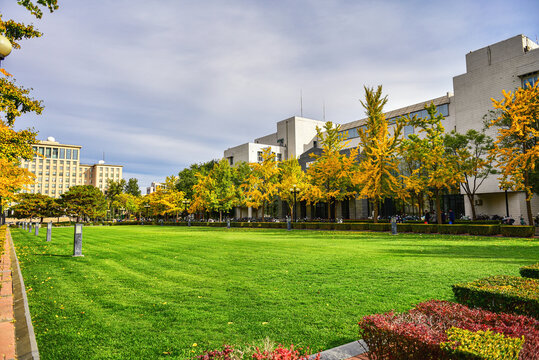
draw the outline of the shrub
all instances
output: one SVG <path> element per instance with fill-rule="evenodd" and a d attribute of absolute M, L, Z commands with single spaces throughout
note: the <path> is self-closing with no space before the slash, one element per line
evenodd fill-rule
<path fill-rule="evenodd" d="M 319 224 L 319 229 L 324 230 L 332 230 L 334 229 L 333 225 L 335 224 L 331 223 L 319 223 L 318 226 Z"/>
<path fill-rule="evenodd" d="M 490 224 L 492 225 L 501 224 L 501 220 L 459 220 L 455 220 L 454 224 L 484 224 L 482 225 Z"/>
<path fill-rule="evenodd" d="M 520 269 L 520 273 L 522 277 L 539 279 L 539 262 L 535 264 L 521 267 Z"/>
<path fill-rule="evenodd" d="M 369 223 L 368 226 L 369 230 L 376 231 L 391 231 L 391 224 L 389 223 Z"/>
<path fill-rule="evenodd" d="M 438 230 L 438 225 L 436 224 L 413 224 L 412 222 L 411 227 L 413 233 L 436 233 Z"/>
<path fill-rule="evenodd" d="M 350 224 L 346 223 L 335 223 L 334 225 L 334 229 L 337 230 L 350 230 Z"/>
<path fill-rule="evenodd" d="M 353 230 L 357 230 L 362 231 L 369 230 L 369 224 L 367 223 L 352 223 L 348 225 L 350 225 L 350 229 Z"/>
<path fill-rule="evenodd" d="M 475 359 L 479 357 L 455 357 L 442 349 L 442 344 L 451 341 L 446 331 L 454 327 L 467 330 L 473 332 L 490 330 L 494 333 L 502 334 L 510 338 L 520 338 L 524 336 L 525 341 L 520 354 L 520 359 L 537 359 L 536 354 L 539 354 L 539 321 L 535 319 L 521 315 L 499 314 L 480 309 L 472 309 L 460 304 L 436 300 L 432 300 L 418 305 L 407 313 L 399 314 L 390 313 L 365 316 L 360 322 L 360 334 L 368 346 L 373 358 L 378 359 L 449 359 L 462 358 Z"/>
<path fill-rule="evenodd" d="M 397 231 L 400 232 L 412 232 L 412 228 L 410 223 L 398 223 L 397 226 Z"/>
<path fill-rule="evenodd" d="M 518 360 L 520 352 L 524 343 L 524 337 L 518 338 L 512 338 L 504 336 L 503 334 L 495 333 L 490 330 L 473 332 L 468 330 L 453 327 L 446 331 L 448 338 L 448 342 L 441 343 L 441 347 L 444 352 L 453 356 L 459 359 L 467 359 L 510 360 Z"/>
<path fill-rule="evenodd" d="M 312 222 L 308 223 L 304 223 L 305 225 L 305 229 L 319 229 L 319 225 L 321 224 L 315 222 Z"/>
<path fill-rule="evenodd" d="M 502 226 L 504 225 L 500 226 L 500 232 L 503 236 L 516 237 L 533 237 L 535 234 L 535 226 L 508 225 Z"/>
<path fill-rule="evenodd" d="M 501 275 L 486 278 L 467 283 L 453 285 L 453 291 L 458 301 L 469 306 L 479 307 L 498 312 L 507 312 L 521 314 L 539 318 L 539 281 L 532 279 L 513 276 L 505 276 Z"/>
<path fill-rule="evenodd" d="M 310 359 L 315 360 L 320 360 L 320 353 L 313 357 L 311 357 L 309 350 L 304 351 L 301 349 L 295 349 L 293 344 L 288 348 L 279 345 L 275 348 L 269 349 L 261 349 L 257 347 L 253 349 L 249 349 L 242 351 L 229 345 L 224 345 L 222 349 L 210 351 L 206 351 L 201 355 L 197 356 L 196 359 L 203 360 L 240 360 L 244 359 L 269 360 L 306 360 Z"/>

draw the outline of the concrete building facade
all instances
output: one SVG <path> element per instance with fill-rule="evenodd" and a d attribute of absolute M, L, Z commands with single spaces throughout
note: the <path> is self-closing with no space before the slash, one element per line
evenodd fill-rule
<path fill-rule="evenodd" d="M 61 144 L 51 137 L 44 141 L 40 141 L 33 146 L 35 156 L 31 161 L 22 160 L 20 166 L 32 172 L 35 176 L 35 182 L 21 192 L 34 193 L 38 193 L 57 198 L 62 194 L 68 191 L 71 186 L 80 185 L 92 185 L 98 187 L 102 192 L 106 191 L 107 178 L 118 181 L 122 178 L 123 165 L 107 165 L 102 162 L 91 165 L 80 164 L 80 152 L 82 147 L 78 145 Z"/>
<path fill-rule="evenodd" d="M 390 111 L 385 114 L 390 123 L 400 116 L 427 116 L 424 106 L 433 102 L 445 119 L 442 123 L 446 131 L 455 130 L 460 133 L 473 129 L 495 137 L 496 129 L 484 129 L 484 118 L 493 108 L 491 99 L 501 99 L 502 90 L 513 91 L 520 87 L 533 85 L 538 82 L 539 72 L 539 45 L 523 35 L 513 37 L 466 54 L 466 73 L 453 77 L 453 91 L 442 96 Z M 319 152 L 317 145 L 316 126 L 323 128 L 324 122 L 311 119 L 293 117 L 277 123 L 277 132 L 257 139 L 253 142 L 225 150 L 224 155 L 233 165 L 239 161 L 256 162 L 257 158 L 255 154 L 270 145 L 276 154 L 281 154 L 282 160 L 296 156 L 305 170 L 313 160 L 310 154 Z M 526 215 L 524 192 L 502 191 L 497 175 L 491 175 L 480 188 L 475 200 L 477 214 L 519 217 Z M 357 199 L 344 204 L 338 204 L 335 209 L 336 217 L 362 218 L 370 215 L 369 205 L 365 200 Z M 357 129 L 365 125 L 366 118 L 341 124 L 341 129 L 349 143 L 348 148 L 358 147 L 359 142 Z M 461 191 L 460 201 L 467 215 L 471 215 L 471 206 Z M 539 214 L 539 200 L 536 195 L 532 200 L 532 214 Z M 405 137 L 417 130 L 408 125 L 404 130 Z M 312 211 L 298 209 L 298 213 L 304 213 L 309 217 L 313 216 Z"/>

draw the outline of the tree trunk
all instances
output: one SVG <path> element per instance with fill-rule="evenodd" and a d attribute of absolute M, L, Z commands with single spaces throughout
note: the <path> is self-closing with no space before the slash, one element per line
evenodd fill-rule
<path fill-rule="evenodd" d="M 331 206 L 331 199 L 327 199 L 327 221 L 330 222 L 330 218 Z"/>
<path fill-rule="evenodd" d="M 474 194 L 469 194 L 467 195 L 469 200 L 472 212 L 472 220 L 476 221 L 476 212 L 474 200 Z"/>
<path fill-rule="evenodd" d="M 266 203 L 265 200 L 262 204 L 262 222 L 266 221 L 265 220 L 265 207 Z"/>
<path fill-rule="evenodd" d="M 435 198 L 437 217 L 437 222 L 438 224 L 442 224 L 441 208 L 440 203 L 439 193 L 439 189 L 436 189 L 435 192 Z"/>
<path fill-rule="evenodd" d="M 222 222 L 222 210 L 219 210 L 219 222 Z"/>
<path fill-rule="evenodd" d="M 528 196 L 527 191 L 525 192 L 526 200 L 526 205 L 528 220 L 528 224 L 532 226 L 534 225 L 534 221 L 531 206 L 531 197 Z M 527 170 L 524 175 L 524 181 L 525 189 L 529 189 L 529 173 Z"/>
<path fill-rule="evenodd" d="M 379 206 L 379 202 L 376 200 L 374 202 L 373 200 L 374 213 L 373 217 L 374 223 L 378 223 Z"/>

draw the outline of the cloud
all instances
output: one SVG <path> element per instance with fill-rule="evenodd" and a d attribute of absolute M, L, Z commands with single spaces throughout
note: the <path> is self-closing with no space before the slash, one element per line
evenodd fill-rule
<path fill-rule="evenodd" d="M 41 21 L 34 20 L 14 1 L 2 6 L 3 19 L 13 18 L 35 23 L 45 34 L 43 38 L 27 41 L 5 61 L 6 68 L 17 76 L 19 83 L 34 88 L 33 96 L 44 100 L 46 107 L 43 117 L 29 115 L 17 122 L 19 127 L 35 126 L 43 139 L 51 135 L 64 142 L 83 145 L 82 159 L 97 161 L 105 151 L 107 162 L 123 164 L 125 173 L 161 179 L 193 163 L 220 157 L 225 149 L 275 131 L 276 122 L 300 113 L 300 90 L 303 94 L 303 115 L 322 120 L 324 103 L 328 120 L 343 124 L 363 117 L 364 113 L 358 100 L 363 96 L 363 84 L 374 86 L 382 83 L 389 97 L 388 110 L 440 96 L 452 90 L 452 77 L 465 72 L 464 56 L 467 52 L 521 33 L 534 37 L 537 33 L 529 16 L 539 11 L 539 5 L 532 1 L 520 1 L 509 9 L 503 1 L 455 2 L 427 1 L 296 1 L 292 2 L 208 1 L 203 2 L 126 0 L 110 2 L 98 0 L 92 2 L 64 1 L 57 12 L 45 15 Z"/>

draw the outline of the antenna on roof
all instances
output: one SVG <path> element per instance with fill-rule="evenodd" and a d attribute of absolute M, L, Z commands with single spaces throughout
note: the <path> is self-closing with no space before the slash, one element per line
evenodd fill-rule
<path fill-rule="evenodd" d="M 105 152 L 103 152 L 103 156 L 102 160 L 105 161 Z"/>
<path fill-rule="evenodd" d="M 300 89 L 300 116 L 303 117 L 303 110 L 302 95 L 302 89 Z"/>

